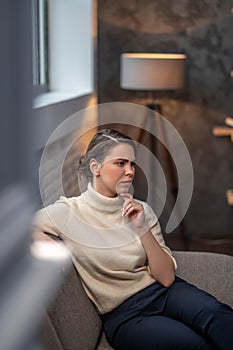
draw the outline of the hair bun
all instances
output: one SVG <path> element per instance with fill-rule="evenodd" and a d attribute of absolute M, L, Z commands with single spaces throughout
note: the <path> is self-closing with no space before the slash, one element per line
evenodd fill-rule
<path fill-rule="evenodd" d="M 79 166 L 81 166 L 84 160 L 85 156 L 84 155 L 80 157 L 79 162 Z"/>

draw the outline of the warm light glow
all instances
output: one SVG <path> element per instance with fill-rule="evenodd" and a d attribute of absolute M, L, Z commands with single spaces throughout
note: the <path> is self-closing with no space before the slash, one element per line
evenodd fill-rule
<path fill-rule="evenodd" d="M 125 57 L 133 58 L 146 59 L 185 59 L 188 57 L 184 54 L 177 54 L 159 53 L 123 53 L 122 55 Z"/>
<path fill-rule="evenodd" d="M 57 260 L 55 261 L 62 260 L 67 260 L 69 257 L 69 253 L 67 248 L 62 243 L 43 241 L 35 241 L 31 246 L 31 252 L 34 257 L 38 259 L 47 260 Z"/>

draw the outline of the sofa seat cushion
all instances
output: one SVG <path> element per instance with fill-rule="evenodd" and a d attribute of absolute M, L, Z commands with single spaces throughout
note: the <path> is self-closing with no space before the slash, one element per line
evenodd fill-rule
<path fill-rule="evenodd" d="M 99 342 L 97 346 L 96 350 L 113 350 L 113 349 L 109 344 L 107 340 L 104 332 L 102 332 L 101 335 Z"/>

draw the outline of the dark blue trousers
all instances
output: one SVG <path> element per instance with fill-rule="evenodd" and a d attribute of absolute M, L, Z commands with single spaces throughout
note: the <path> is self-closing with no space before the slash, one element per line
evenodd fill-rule
<path fill-rule="evenodd" d="M 166 288 L 157 282 L 137 293 L 125 301 L 111 312 L 101 315 L 107 339 L 114 349 L 119 350 L 203 350 L 212 349 L 233 350 L 233 310 L 227 305 L 220 302 L 215 298 L 206 292 L 196 287 L 177 277 L 174 283 L 170 287 Z"/>

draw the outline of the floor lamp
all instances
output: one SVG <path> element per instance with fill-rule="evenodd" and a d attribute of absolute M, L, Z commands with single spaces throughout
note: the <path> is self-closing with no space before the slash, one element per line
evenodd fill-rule
<path fill-rule="evenodd" d="M 161 135 L 162 139 L 166 140 L 166 135 L 159 117 L 162 112 L 160 104 L 154 102 L 153 97 L 154 91 L 176 90 L 184 88 L 185 82 L 185 71 L 186 55 L 182 54 L 145 53 L 121 53 L 120 78 L 120 85 L 122 89 L 143 91 L 147 91 L 151 97 L 151 103 L 147 104 L 148 107 L 159 113 L 156 119 L 156 125 Z M 165 147 L 157 142 L 153 143 L 153 150 L 152 150 L 159 159 L 164 171 L 167 175 L 168 184 L 172 194 L 173 202 L 177 199 L 176 198 L 178 187 L 175 168 L 169 153 Z M 144 126 L 147 121 L 148 115 L 145 115 L 143 122 L 136 141 L 140 143 L 142 139 L 144 131 Z M 181 236 L 185 250 L 188 249 L 183 223 L 181 223 L 180 228 Z"/>

